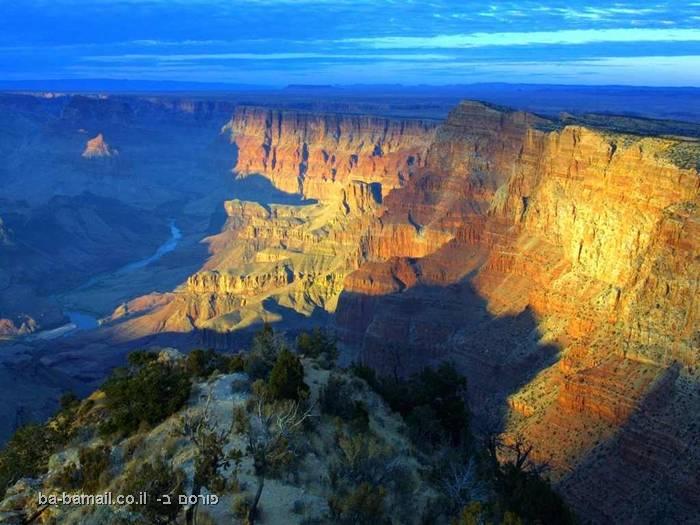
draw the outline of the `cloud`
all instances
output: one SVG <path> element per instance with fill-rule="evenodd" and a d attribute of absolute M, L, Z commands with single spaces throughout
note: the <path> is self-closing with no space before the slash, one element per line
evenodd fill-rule
<path fill-rule="evenodd" d="M 700 42 L 700 29 L 618 28 L 609 29 L 577 29 L 550 31 L 477 33 L 461 34 L 447 34 L 431 36 L 394 36 L 347 38 L 336 42 L 357 45 L 363 45 L 370 48 L 380 49 L 465 48 L 496 46 L 550 45 L 574 45 L 598 43 L 649 42 Z"/>
<path fill-rule="evenodd" d="M 67 68 L 73 75 L 89 78 L 137 78 L 153 80 L 191 80 L 248 83 L 254 82 L 276 85 L 308 79 L 310 75 L 339 83 L 389 83 L 401 77 L 405 83 L 469 83 L 506 79 L 510 82 L 538 82 L 573 84 L 603 84 L 677 86 L 700 85 L 700 55 L 676 56 L 605 57 L 597 59 L 565 60 L 542 63 L 536 60 L 492 62 L 461 60 L 422 63 L 419 68 L 410 62 L 387 60 L 373 63 L 371 68 L 362 63 L 344 64 L 333 62 L 312 65 L 302 61 L 285 71 L 284 81 L 280 80 L 280 70 L 272 64 L 255 63 L 255 70 L 220 64 L 190 64 L 174 63 L 155 68 L 148 65 L 117 65 L 109 67 L 86 65 Z"/>
<path fill-rule="evenodd" d="M 156 60 L 163 62 L 200 61 L 243 60 L 251 61 L 331 59 L 380 60 L 431 61 L 436 60 L 449 60 L 453 58 L 449 55 L 432 53 L 362 54 L 316 53 L 312 52 L 285 53 L 200 53 L 178 54 L 137 54 L 103 55 L 86 56 L 81 59 L 88 62 L 126 62 Z"/>

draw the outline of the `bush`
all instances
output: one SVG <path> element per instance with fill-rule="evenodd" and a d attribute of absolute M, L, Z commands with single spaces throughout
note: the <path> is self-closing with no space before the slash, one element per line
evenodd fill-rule
<path fill-rule="evenodd" d="M 234 497 L 232 505 L 232 510 L 235 517 L 241 520 L 247 519 L 252 505 L 252 497 L 247 494 L 239 494 Z"/>
<path fill-rule="evenodd" d="M 22 477 L 35 477 L 47 471 L 49 457 L 63 444 L 61 437 L 55 430 L 48 425 L 29 424 L 18 429 L 0 453 L 0 498 L 4 495 L 7 489 Z"/>
<path fill-rule="evenodd" d="M 354 374 L 364 379 L 385 399 L 392 409 L 400 413 L 406 421 L 412 436 L 420 439 L 417 444 L 442 445 L 445 441 L 452 446 L 459 447 L 469 439 L 469 415 L 465 401 L 466 389 L 466 379 L 458 373 L 452 364 L 444 363 L 436 369 L 427 368 L 407 380 L 388 378 L 377 379 L 372 369 L 357 365 L 353 367 Z"/>
<path fill-rule="evenodd" d="M 379 390 L 378 382 L 375 371 L 371 368 L 367 366 L 358 363 L 354 363 L 350 369 L 353 374 L 357 377 L 364 380 L 369 386 L 376 390 Z"/>
<path fill-rule="evenodd" d="M 319 328 L 315 328 L 311 333 L 303 332 L 298 336 L 296 343 L 298 353 L 306 357 L 314 358 L 325 357 L 328 361 L 332 363 L 337 359 L 338 353 L 337 346 L 335 338 L 331 336 L 326 332 Z"/>
<path fill-rule="evenodd" d="M 81 476 L 80 471 L 74 463 L 70 463 L 65 466 L 52 477 L 51 482 L 54 485 L 65 491 L 71 491 L 80 488 L 81 484 Z"/>
<path fill-rule="evenodd" d="M 146 492 L 148 496 L 145 505 L 141 505 L 137 502 L 129 508 L 134 512 L 139 513 L 150 523 L 158 525 L 173 523 L 180 512 L 181 506 L 178 500 L 178 495 L 184 493 L 184 485 L 185 477 L 182 471 L 174 468 L 162 457 L 158 457 L 151 463 L 145 463 L 136 468 L 129 471 L 125 480 L 123 492 L 127 494 L 137 494 L 141 492 Z M 162 495 L 171 495 L 169 503 Z"/>
<path fill-rule="evenodd" d="M 105 394 L 105 402 L 109 411 L 107 419 L 100 427 L 102 434 L 116 434 L 130 435 L 143 424 L 154 425 L 159 423 L 182 407 L 189 396 L 191 387 L 190 380 L 186 372 L 176 364 L 162 363 L 151 359 L 145 360 L 138 358 L 135 367 L 130 355 L 131 369 L 116 369 L 102 387 Z"/>
<path fill-rule="evenodd" d="M 369 426 L 369 414 L 365 405 L 362 401 L 352 399 L 351 385 L 343 378 L 337 374 L 331 373 L 327 383 L 322 389 L 320 393 L 320 407 L 323 413 L 333 416 L 338 417 L 352 425 L 354 429 L 360 432 L 368 430 Z"/>
<path fill-rule="evenodd" d="M 304 371 L 303 366 L 299 358 L 287 349 L 283 349 L 278 356 L 274 366 L 271 371 L 267 385 L 267 394 L 271 400 L 290 400 L 297 401 L 306 397 L 308 393 L 309 388 L 304 382 Z"/>
<path fill-rule="evenodd" d="M 63 394 L 60 398 L 59 402 L 61 410 L 69 410 L 76 407 L 79 403 L 78 397 L 72 392 L 68 391 Z"/>
<path fill-rule="evenodd" d="M 253 338 L 251 349 L 245 360 L 244 370 L 253 381 L 259 379 L 267 380 L 280 352 L 285 348 L 284 340 L 276 334 L 274 332 L 270 325 L 266 323 L 263 327 Z"/>
<path fill-rule="evenodd" d="M 227 369 L 227 373 L 243 372 L 245 369 L 245 361 L 244 357 L 242 353 L 238 353 L 229 357 Z"/>
<path fill-rule="evenodd" d="M 383 488 L 365 482 L 345 494 L 331 497 L 328 502 L 331 516 L 335 523 L 343 525 L 372 525 L 390 522 L 385 516 L 384 501 L 386 492 Z"/>
<path fill-rule="evenodd" d="M 259 380 L 265 380 L 269 375 L 274 363 L 268 363 L 262 355 L 250 353 L 245 361 L 244 370 L 252 381 Z"/>
<path fill-rule="evenodd" d="M 83 491 L 87 493 L 96 493 L 100 488 L 102 474 L 106 472 L 110 466 L 110 448 L 105 446 L 99 446 L 97 447 L 80 449 L 79 453 L 80 469 L 79 473 L 80 485 Z"/>
<path fill-rule="evenodd" d="M 195 349 L 188 354 L 185 361 L 185 368 L 190 375 L 199 378 L 205 378 L 210 376 L 215 369 L 219 368 L 221 361 L 221 357 L 218 353 L 211 349 L 207 350 Z"/>
<path fill-rule="evenodd" d="M 262 329 L 254 335 L 251 348 L 251 354 L 255 354 L 261 356 L 267 363 L 274 363 L 278 353 L 285 346 L 283 340 L 275 333 L 270 324 L 265 323 Z"/>
<path fill-rule="evenodd" d="M 541 523 L 545 525 L 565 525 L 575 523 L 574 517 L 561 498 L 551 487 L 548 481 L 533 471 L 525 471 L 519 468 L 511 462 L 501 466 L 496 486 L 501 499 L 503 508 L 520 517 L 526 522 Z"/>

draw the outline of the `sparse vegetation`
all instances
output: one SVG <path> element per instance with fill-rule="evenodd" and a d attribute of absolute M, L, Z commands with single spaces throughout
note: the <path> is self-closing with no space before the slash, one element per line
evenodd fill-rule
<path fill-rule="evenodd" d="M 171 464 L 163 457 L 157 457 L 151 462 L 146 462 L 127 472 L 123 490 L 125 494 L 137 494 L 144 492 L 148 495 L 145 506 L 138 502 L 130 506 L 132 511 L 141 515 L 150 523 L 156 525 L 172 524 L 180 513 L 182 507 L 177 496 L 183 493 L 184 489 L 185 476 L 181 470 L 173 468 Z"/>
<path fill-rule="evenodd" d="M 252 457 L 254 470 L 257 480 L 257 487 L 255 495 L 251 501 L 247 519 L 249 525 L 253 525 L 257 517 L 257 510 L 267 476 L 291 462 L 294 456 L 293 449 L 293 436 L 302 430 L 304 421 L 310 416 L 310 410 L 305 410 L 298 402 L 286 401 L 269 404 L 265 403 L 263 399 L 258 399 L 254 410 L 251 416 L 247 432 L 247 444 L 246 453 Z"/>
<path fill-rule="evenodd" d="M 18 429 L 0 453 L 0 497 L 4 496 L 6 490 L 22 477 L 34 477 L 46 471 L 49 457 L 62 443 L 61 436 L 49 425 L 28 424 Z"/>
<path fill-rule="evenodd" d="M 336 373 L 331 373 L 327 382 L 320 392 L 320 407 L 323 412 L 332 416 L 337 417 L 350 424 L 357 431 L 367 431 L 369 427 L 369 416 L 366 405 L 363 401 L 354 399 L 351 385 L 345 378 Z"/>
<path fill-rule="evenodd" d="M 377 378 L 373 371 L 361 366 L 353 367 L 354 373 L 368 382 L 389 404 L 392 408 L 403 416 L 407 423 L 416 443 L 432 446 L 441 446 L 447 442 L 452 446 L 465 446 L 469 438 L 469 414 L 465 403 L 466 381 L 450 363 L 444 363 L 436 369 L 427 368 L 407 380 L 392 378 Z"/>
<path fill-rule="evenodd" d="M 195 446 L 194 472 L 191 495 L 197 498 L 203 488 L 207 488 L 214 492 L 223 492 L 226 487 L 226 480 L 221 472 L 234 464 L 239 465 L 242 454 L 236 449 L 226 452 L 225 448 L 229 441 L 234 428 L 235 417 L 230 427 L 220 428 L 210 410 L 211 394 L 204 408 L 201 412 L 184 416 L 180 418 L 177 434 L 189 440 Z M 196 523 L 198 504 L 189 507 L 186 514 L 186 523 Z"/>
<path fill-rule="evenodd" d="M 518 519 L 526 523 L 541 523 L 545 525 L 565 525 L 574 524 L 575 520 L 571 512 L 543 475 L 547 467 L 536 463 L 531 460 L 532 445 L 527 443 L 522 436 L 517 436 L 512 443 L 505 444 L 496 436 L 491 436 L 488 441 L 487 448 L 495 480 L 495 487 L 500 505 L 510 516 L 511 523 L 517 523 Z M 504 450 L 507 460 L 498 461 L 499 448 Z"/>
<path fill-rule="evenodd" d="M 278 484 L 308 488 L 309 479 L 318 479 L 321 493 L 299 495 L 284 510 L 297 523 L 381 524 L 400 523 L 543 525 L 574 523 L 568 510 L 530 458 L 531 447 L 521 440 L 506 446 L 495 438 L 482 448 L 470 433 L 465 380 L 450 363 L 422 371 L 407 379 L 378 377 L 371 369 L 355 365 L 352 376 L 340 369 L 322 370 L 317 361 L 332 352 L 335 343 L 320 331 L 301 337 L 296 348 L 304 348 L 303 359 L 289 349 L 284 340 L 267 325 L 255 336 L 252 352 L 233 356 L 199 349 L 186 356 L 137 352 L 130 354 L 127 367 L 115 370 L 102 389 L 104 393 L 81 402 L 73 396 L 64 396 L 61 412 L 47 425 L 22 428 L 0 454 L 0 480 L 3 490 L 23 476 L 41 477 L 46 471 L 50 455 L 71 439 L 74 449 L 44 482 L 49 487 L 95 493 L 115 482 L 120 492 L 151 494 L 146 505 L 136 504 L 128 507 L 138 521 L 157 524 L 179 522 L 195 525 L 209 520 L 199 510 L 201 496 L 208 494 L 229 494 L 234 497 L 228 515 L 249 525 L 262 521 L 261 506 L 272 515 L 280 512 L 274 501 Z M 255 369 L 253 377 L 221 377 L 213 374 Z M 217 402 L 234 403 L 224 424 Z M 197 502 L 184 507 L 176 496 L 185 492 Z M 96 438 L 95 426 L 109 439 L 106 444 Z M 232 397 L 220 388 L 220 379 L 232 390 Z M 76 434 L 74 428 L 86 425 L 94 427 Z M 191 380 L 197 394 L 190 398 Z M 155 495 L 172 494 L 170 501 Z M 189 398 L 193 405 L 181 411 Z M 147 459 L 157 449 L 155 459 Z"/>
<path fill-rule="evenodd" d="M 94 493 L 98 492 L 102 485 L 102 475 L 107 472 L 110 466 L 110 447 L 104 446 L 98 446 L 96 447 L 85 447 L 80 449 L 79 454 L 80 469 L 79 470 L 79 481 L 81 489 L 86 493 Z"/>
<path fill-rule="evenodd" d="M 334 363 L 338 356 L 338 352 L 336 339 L 325 331 L 319 328 L 316 328 L 310 332 L 303 332 L 298 337 L 296 343 L 298 353 L 306 357 L 318 359 L 320 358 L 330 366 Z"/>

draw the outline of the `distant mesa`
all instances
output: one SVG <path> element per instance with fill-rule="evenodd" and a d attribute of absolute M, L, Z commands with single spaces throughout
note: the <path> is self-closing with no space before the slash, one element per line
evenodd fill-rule
<path fill-rule="evenodd" d="M 112 157 L 118 155 L 118 151 L 107 144 L 101 132 L 97 136 L 87 141 L 86 146 L 82 154 L 82 157 L 89 158 Z"/>

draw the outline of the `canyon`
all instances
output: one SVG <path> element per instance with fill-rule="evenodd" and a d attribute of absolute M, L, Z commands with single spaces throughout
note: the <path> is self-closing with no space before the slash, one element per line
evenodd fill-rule
<path fill-rule="evenodd" d="M 659 494 L 663 494 L 666 515 L 683 522 L 695 514 L 700 490 L 697 426 L 700 420 L 697 368 L 700 345 L 700 306 L 697 301 L 700 273 L 699 148 L 697 139 L 637 134 L 551 119 L 469 101 L 456 106 L 443 125 L 286 112 L 240 107 L 224 130 L 238 149 L 237 177 L 260 174 L 281 190 L 317 200 L 300 206 L 262 206 L 239 201 L 226 202 L 227 221 L 223 231 L 207 240 L 212 255 L 202 270 L 189 278 L 163 306 L 147 301 L 147 313 L 124 322 L 129 333 L 200 330 L 207 344 L 230 344 L 222 335 L 264 320 L 293 329 L 325 312 L 355 358 L 385 373 L 407 374 L 442 360 L 453 360 L 468 378 L 471 405 L 482 432 L 500 432 L 506 440 L 521 435 L 533 444 L 537 459 L 549 465 L 552 478 L 578 511 L 597 522 L 638 522 L 659 511 Z"/>
<path fill-rule="evenodd" d="M 129 347 L 177 342 L 183 347 L 234 348 L 265 321 L 291 333 L 324 324 L 337 332 L 347 364 L 356 359 L 385 374 L 406 375 L 448 359 L 466 376 L 476 432 L 482 436 L 498 432 L 507 442 L 523 435 L 573 508 L 593 523 L 642 523 L 657 515 L 675 523 L 692 521 L 700 504 L 700 380 L 697 373 L 700 356 L 700 133 L 690 124 L 678 135 L 679 125 L 642 119 L 536 115 L 479 102 L 460 102 L 444 120 L 235 104 L 138 102 L 135 107 L 118 100 L 67 102 L 59 121 L 90 129 L 88 149 L 102 153 L 117 147 L 119 157 L 80 158 L 88 138 L 76 132 L 71 162 L 102 196 L 123 182 L 109 170 L 138 174 L 157 167 L 156 183 L 140 181 L 125 206 L 143 206 L 148 196 L 154 233 L 172 217 L 186 192 L 198 193 L 185 206 L 182 247 L 194 256 L 183 266 L 174 258 L 159 289 L 111 293 L 97 312 L 103 319 L 99 329 L 41 351 L 41 366 L 50 365 L 72 381 L 115 363 Z M 152 126 L 152 133 L 164 133 L 186 123 L 197 141 L 185 160 L 159 165 L 174 145 L 160 137 L 154 158 L 148 159 L 118 123 L 145 114 L 161 118 L 164 105 L 169 115 L 166 127 Z M 0 256 L 18 244 L 24 222 L 15 220 L 9 227 L 0 221 Z M 86 304 L 107 287 L 99 285 L 91 295 L 70 291 L 72 304 Z M 249 198 L 245 185 L 264 187 L 265 198 Z M 0 283 L 20 282 L 2 266 Z M 17 315 L 5 331 L 23 331 Z M 200 166 L 195 177 L 182 167 Z M 148 217 L 142 207 L 127 213 Z M 0 208 L 0 218 L 17 207 Z"/>

